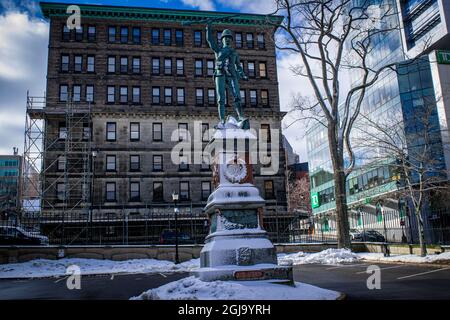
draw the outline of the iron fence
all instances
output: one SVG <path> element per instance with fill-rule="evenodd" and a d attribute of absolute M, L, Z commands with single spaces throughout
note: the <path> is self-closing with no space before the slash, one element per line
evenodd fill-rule
<path fill-rule="evenodd" d="M 73 245 L 139 245 L 172 244 L 169 240 L 163 238 L 164 231 L 175 231 L 175 215 L 167 210 L 147 210 L 143 212 L 126 212 L 111 214 L 92 214 L 68 213 L 61 215 L 51 214 L 36 216 L 28 216 L 10 220 L 0 220 L 0 226 L 13 226 L 20 227 L 26 231 L 48 236 L 50 244 Z M 349 212 L 350 234 L 353 241 L 365 241 L 418 244 L 418 224 L 414 214 L 406 214 L 396 211 L 383 210 L 382 212 Z M 264 217 L 263 222 L 264 229 L 268 232 L 269 238 L 275 243 L 332 243 L 337 241 L 336 217 L 332 214 L 307 216 L 303 215 L 274 214 Z M 207 218 L 204 214 L 190 210 L 180 210 L 178 214 L 178 231 L 189 237 L 181 240 L 181 244 L 202 244 L 209 231 L 209 223 Z M 424 218 L 424 233 L 427 244 L 450 244 L 450 209 L 427 213 Z"/>

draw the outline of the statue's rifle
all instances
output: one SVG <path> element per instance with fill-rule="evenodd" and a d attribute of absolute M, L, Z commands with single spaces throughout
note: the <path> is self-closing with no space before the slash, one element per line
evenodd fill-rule
<path fill-rule="evenodd" d="M 212 18 L 208 18 L 196 21 L 183 21 L 182 24 L 184 26 L 188 26 L 196 24 L 207 24 L 223 22 L 236 17 L 242 16 L 242 14 L 235 14 L 237 15 L 233 15 L 224 17 Z"/>

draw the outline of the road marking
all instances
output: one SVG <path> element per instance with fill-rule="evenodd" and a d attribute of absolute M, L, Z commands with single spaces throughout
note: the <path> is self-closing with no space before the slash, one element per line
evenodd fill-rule
<path fill-rule="evenodd" d="M 441 271 L 450 269 L 448 266 L 447 268 L 443 268 L 430 271 L 416 274 L 411 275 L 397 278 L 397 280 L 406 279 L 404 278 L 409 278 L 422 275 L 428 274 Z"/>
<path fill-rule="evenodd" d="M 380 270 L 385 270 L 398 268 L 405 267 L 405 265 L 396 265 L 398 266 L 393 266 L 384 268 L 380 268 Z M 363 271 L 359 272 L 356 272 L 356 274 L 360 274 L 367 273 L 367 271 Z"/>
<path fill-rule="evenodd" d="M 53 282 L 56 283 L 57 283 L 68 278 L 70 276 L 65 276 L 61 278 Z"/>
<path fill-rule="evenodd" d="M 112 274 L 110 280 L 114 280 L 114 274 Z"/>
<path fill-rule="evenodd" d="M 165 274 L 161 273 L 159 274 L 165 278 L 167 278 L 167 276 Z"/>
<path fill-rule="evenodd" d="M 365 266 L 369 264 L 365 263 L 364 264 L 360 264 L 344 265 L 338 266 L 330 268 L 325 269 L 327 270 L 332 270 L 341 268 L 352 267 Z"/>

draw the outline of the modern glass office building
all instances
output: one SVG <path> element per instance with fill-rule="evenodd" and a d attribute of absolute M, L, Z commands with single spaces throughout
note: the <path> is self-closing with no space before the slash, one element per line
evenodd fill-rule
<path fill-rule="evenodd" d="M 16 154 L 14 155 L 0 155 L 0 220 L 4 219 L 8 219 L 7 213 L 20 207 L 21 168 L 22 163 L 21 156 Z"/>
<path fill-rule="evenodd" d="M 446 62 L 439 64 L 437 62 L 440 52 L 435 52 L 431 45 L 428 52 L 422 51 L 422 55 L 410 60 L 409 49 L 418 45 L 419 40 L 427 37 L 427 33 L 442 29 L 442 25 L 445 20 L 441 2 L 436 0 L 428 1 L 373 0 L 374 5 L 387 5 L 397 10 L 397 16 L 393 18 L 398 25 L 405 27 L 381 36 L 374 42 L 374 50 L 370 58 L 371 65 L 376 68 L 389 63 L 397 63 L 397 71 L 386 72 L 368 91 L 362 107 L 362 115 L 373 120 L 385 118 L 395 114 L 399 115 L 406 134 L 411 139 L 407 138 L 409 151 L 413 152 L 421 142 L 417 137 L 425 129 L 418 121 L 417 113 L 429 110 L 429 125 L 427 129 L 431 143 L 430 156 L 440 163 L 442 169 L 449 165 L 443 146 L 446 142 L 448 130 L 444 104 L 440 105 L 442 92 L 450 92 L 438 84 L 450 82 L 437 80 L 436 73 L 445 74 Z M 358 211 L 375 212 L 380 203 L 387 208 L 398 209 L 398 199 L 395 194 L 399 187 L 398 177 L 391 163 L 397 159 L 372 160 L 371 153 L 377 151 L 358 147 L 357 143 L 360 133 L 355 129 L 353 142 L 357 159 L 355 169 L 349 177 L 347 184 L 348 204 L 351 210 Z M 334 186 L 332 167 L 328 146 L 326 128 L 316 125 L 307 132 L 307 146 L 310 172 L 313 214 L 327 214 L 332 212 L 335 207 Z M 436 7 L 439 19 L 429 18 L 436 15 Z M 357 81 L 357 77 L 351 77 Z"/>

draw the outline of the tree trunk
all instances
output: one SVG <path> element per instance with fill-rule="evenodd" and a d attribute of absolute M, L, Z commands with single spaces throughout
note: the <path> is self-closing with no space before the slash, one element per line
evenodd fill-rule
<path fill-rule="evenodd" d="M 337 242 L 338 248 L 344 248 L 351 249 L 351 244 L 349 230 L 349 224 L 347 203 L 346 190 L 346 179 L 344 167 L 343 151 L 343 147 L 337 147 L 335 133 L 333 128 L 329 129 L 328 133 L 330 148 L 330 153 L 333 165 L 334 189 L 335 193 L 336 213 L 337 237 Z"/>
<path fill-rule="evenodd" d="M 421 252 L 421 256 L 424 257 L 427 255 L 427 250 L 426 246 L 424 233 L 423 222 L 420 208 L 416 208 L 415 211 L 418 228 L 419 237 L 419 241 Z"/>

